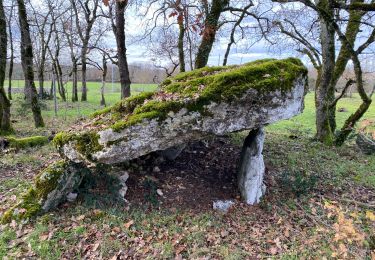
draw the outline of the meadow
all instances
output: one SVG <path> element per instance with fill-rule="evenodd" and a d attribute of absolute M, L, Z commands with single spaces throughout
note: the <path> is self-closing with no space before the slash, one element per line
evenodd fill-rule
<path fill-rule="evenodd" d="M 305 100 L 305 110 L 300 116 L 265 127 L 267 134 L 264 154 L 267 169 L 266 174 L 267 193 L 259 205 L 249 207 L 241 203 L 238 196 L 230 197 L 236 200 L 236 205 L 226 214 L 216 212 L 208 207 L 197 210 L 191 195 L 199 192 L 185 183 L 184 173 L 172 165 L 160 164 L 161 173 L 156 174 L 152 169 L 140 170 L 129 185 L 130 195 L 138 194 L 143 202 L 127 204 L 114 200 L 106 190 L 96 186 L 72 204 L 65 204 L 55 211 L 25 223 L 13 223 L 0 226 L 0 259 L 32 258 L 47 259 L 77 259 L 82 258 L 101 259 L 174 259 L 252 259 L 256 258 L 279 259 L 375 259 L 375 156 L 362 154 L 351 138 L 343 147 L 327 147 L 313 140 L 315 118 L 313 93 L 308 93 Z M 29 187 L 38 171 L 59 157 L 53 146 L 49 145 L 0 154 L 0 215 L 19 199 L 21 193 Z M 54 115 L 52 100 L 43 102 L 43 116 L 46 122 L 45 129 L 34 129 L 31 115 L 22 105 L 22 95 L 16 95 L 12 105 L 12 114 L 17 137 L 40 134 L 49 135 L 65 129 L 100 108 L 100 83 L 89 83 L 88 102 L 58 102 L 58 115 Z M 217 147 L 208 152 L 218 155 L 225 151 L 229 162 L 237 159 L 245 133 L 238 133 L 226 137 L 221 141 L 226 150 Z M 359 97 L 355 95 L 339 101 L 338 108 L 345 108 L 346 112 L 337 112 L 337 119 L 339 127 L 360 103 Z M 205 163 L 216 166 L 214 173 L 222 175 L 235 173 L 236 169 L 212 158 Z M 110 82 L 107 86 L 106 99 L 108 105 L 112 105 L 120 99 L 117 84 L 112 91 Z M 192 150 L 183 154 L 186 158 L 177 159 L 177 165 L 188 164 L 197 157 L 204 156 L 205 151 L 199 156 Z M 131 94 L 157 89 L 156 85 L 133 84 Z M 215 175 L 211 179 L 201 173 L 200 177 L 207 188 L 215 185 Z M 180 177 L 164 182 L 156 178 L 169 174 L 170 169 Z M 372 106 L 363 119 L 375 119 L 375 105 Z M 181 208 L 178 203 L 180 197 L 189 199 Z M 164 193 L 163 197 L 156 194 L 155 189 L 161 189 Z M 171 189 L 181 192 L 176 197 Z M 235 181 L 235 176 L 228 176 L 231 180 Z"/>

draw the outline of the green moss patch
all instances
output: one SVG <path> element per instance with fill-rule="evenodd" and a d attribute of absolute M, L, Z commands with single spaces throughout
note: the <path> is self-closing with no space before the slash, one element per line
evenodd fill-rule
<path fill-rule="evenodd" d="M 9 145 L 11 148 L 22 149 L 30 147 L 42 146 L 48 143 L 49 142 L 48 137 L 42 136 L 33 136 L 31 137 L 22 138 L 6 137 L 7 142 L 8 141 L 9 141 Z"/>
<path fill-rule="evenodd" d="M 54 143 L 55 147 L 60 148 L 64 146 L 64 144 L 68 143 L 73 142 L 77 151 L 88 158 L 88 159 L 92 159 L 92 154 L 103 149 L 103 146 L 99 144 L 98 139 L 99 141 L 99 135 L 93 131 L 88 131 L 90 132 L 76 133 L 71 133 L 61 132 L 57 134 L 53 140 L 53 145 Z"/>
<path fill-rule="evenodd" d="M 56 207 L 65 200 L 67 195 L 72 191 L 77 190 L 84 176 L 92 172 L 82 164 L 64 160 L 62 160 L 52 164 L 43 170 L 35 177 L 34 184 L 26 193 L 21 196 L 19 202 L 4 213 L 0 221 L 2 223 L 8 223 L 13 220 L 25 220 L 42 214 Z"/>
<path fill-rule="evenodd" d="M 38 174 L 35 178 L 35 185 L 29 189 L 26 193 L 21 196 L 20 202 L 5 212 L 1 220 L 2 223 L 9 223 L 12 219 L 17 220 L 27 219 L 35 216 L 42 212 L 42 203 L 47 197 L 49 193 L 56 189 L 59 180 L 62 175 L 67 167 L 69 163 L 63 160 L 55 163 L 45 169 Z"/>
<path fill-rule="evenodd" d="M 140 94 L 135 96 L 130 97 L 121 101 L 114 105 L 115 106 L 105 108 L 105 109 L 94 112 L 91 116 L 93 118 L 111 113 L 115 117 L 119 115 L 119 113 L 132 113 L 135 108 L 140 105 L 144 103 L 144 101 L 151 98 L 155 93 L 156 92 L 144 92 Z"/>

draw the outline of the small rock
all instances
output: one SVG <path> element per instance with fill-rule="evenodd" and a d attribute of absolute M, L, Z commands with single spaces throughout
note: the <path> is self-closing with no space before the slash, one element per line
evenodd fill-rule
<path fill-rule="evenodd" d="M 76 193 L 69 193 L 67 196 L 67 201 L 72 202 L 74 202 L 77 198 L 78 194 Z"/>
<path fill-rule="evenodd" d="M 156 191 L 159 196 L 163 196 L 163 193 L 161 189 L 157 189 Z"/>
<path fill-rule="evenodd" d="M 125 200 L 125 196 L 127 192 L 128 188 L 126 184 L 126 180 L 127 181 L 129 177 L 129 173 L 126 171 L 119 177 L 120 185 L 123 187 L 117 192 L 119 192 L 119 196 L 123 199 Z"/>
<path fill-rule="evenodd" d="M 230 207 L 234 205 L 236 203 L 232 200 L 218 200 L 213 202 L 213 209 L 216 210 L 221 211 L 226 213 L 230 208 Z"/>
<path fill-rule="evenodd" d="M 153 172 L 157 173 L 160 172 L 160 168 L 157 166 L 156 165 L 153 169 Z"/>
<path fill-rule="evenodd" d="M 119 194 L 122 199 L 125 199 L 125 196 L 128 188 L 126 185 L 124 186 L 119 190 Z"/>
<path fill-rule="evenodd" d="M 119 179 L 122 184 L 125 184 L 128 178 L 129 178 L 129 174 L 126 170 L 123 174 L 124 175 L 121 175 Z"/>

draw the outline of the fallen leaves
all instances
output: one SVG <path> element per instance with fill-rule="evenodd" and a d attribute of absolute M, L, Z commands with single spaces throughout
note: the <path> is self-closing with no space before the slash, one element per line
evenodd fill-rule
<path fill-rule="evenodd" d="M 133 222 L 135 221 L 131 220 L 126 223 L 124 225 L 125 228 L 128 229 L 135 223 Z"/>
<path fill-rule="evenodd" d="M 366 215 L 365 215 L 367 219 L 369 219 L 371 221 L 375 222 L 375 214 L 371 211 L 366 211 Z"/>

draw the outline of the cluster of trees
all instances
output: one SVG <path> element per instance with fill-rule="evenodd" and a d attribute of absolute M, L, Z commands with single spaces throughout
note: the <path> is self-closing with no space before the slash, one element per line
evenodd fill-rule
<path fill-rule="evenodd" d="M 55 75 L 59 93 L 62 99 L 66 99 L 64 85 L 70 77 L 73 83 L 72 101 L 78 101 L 78 78 L 82 81 L 82 101 L 87 100 L 87 66 L 93 66 L 102 71 L 103 85 L 107 74 L 108 62 L 118 66 L 121 85 L 121 99 L 129 96 L 131 83 L 126 46 L 125 27 L 137 18 L 142 17 L 140 27 L 127 29 L 138 32 L 138 36 L 132 39 L 133 43 L 148 47 L 147 51 L 155 66 L 163 69 L 168 77 L 174 73 L 206 67 L 216 41 L 226 39 L 227 44 L 223 49 L 223 65 L 227 65 L 233 45 L 251 54 L 251 46 L 259 42 L 274 49 L 278 48 L 289 54 L 296 53 L 307 58 L 317 72 L 315 91 L 317 140 L 327 144 L 342 144 L 351 132 L 357 122 L 369 108 L 374 88 L 366 91 L 362 61 L 364 55 L 371 55 L 375 36 L 375 0 L 269 0 L 263 1 L 241 0 L 46 0 L 35 1 L 30 0 L 25 4 L 24 0 L 0 0 L 0 43 L 1 51 L 0 74 L 0 106 L 1 130 L 11 129 L 9 111 L 11 91 L 7 95 L 4 88 L 5 68 L 8 63 L 10 79 L 15 53 L 14 39 L 20 36 L 20 56 L 25 77 L 25 95 L 31 104 L 36 126 L 44 126 L 37 100 L 43 98 L 45 92 L 44 77 L 47 70 Z M 354 83 L 363 102 L 338 131 L 336 123 L 336 104 Z M 354 77 L 348 78 L 344 87 L 338 92 L 338 81 L 342 79 L 345 71 L 350 65 L 354 71 Z M 64 81 L 62 63 L 69 64 L 69 72 Z M 34 84 L 34 67 L 40 84 L 38 94 Z M 109 38 L 115 38 L 116 48 L 109 48 L 107 43 Z M 18 31 L 15 19 L 18 15 Z"/>

